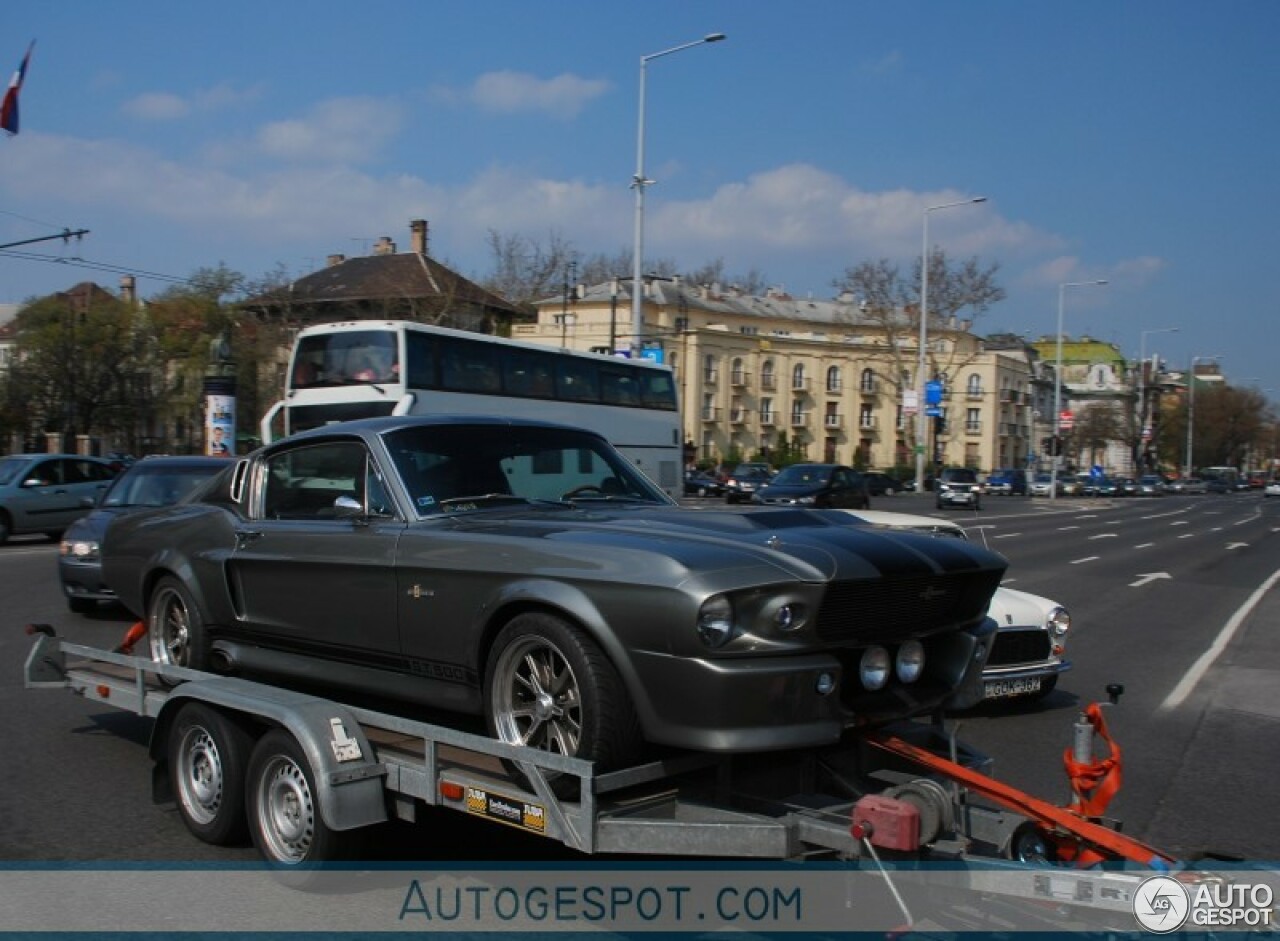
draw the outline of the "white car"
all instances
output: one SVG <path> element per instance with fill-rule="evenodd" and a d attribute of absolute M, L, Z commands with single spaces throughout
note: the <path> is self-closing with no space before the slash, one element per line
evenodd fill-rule
<path fill-rule="evenodd" d="M 1264 497 L 1280 496 L 1280 479 L 1272 479 L 1265 484 L 1264 491 Z"/>
<path fill-rule="evenodd" d="M 983 701 L 1013 698 L 1036 699 L 1045 697 L 1055 689 L 1059 675 L 1072 667 L 1065 657 L 1065 644 L 1071 618 L 1065 607 L 1047 598 L 1000 586 L 993 595 L 987 617 L 995 622 L 994 640 L 982 678 L 982 688 L 960 690 L 948 703 L 948 708 L 958 710 L 970 708 Z M 929 533 L 941 537 L 968 539 L 964 529 L 948 519 L 884 511 L 844 510 L 864 525 Z"/>

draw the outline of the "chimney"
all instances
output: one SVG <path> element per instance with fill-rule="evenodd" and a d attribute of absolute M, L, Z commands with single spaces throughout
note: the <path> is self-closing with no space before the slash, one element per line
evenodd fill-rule
<path fill-rule="evenodd" d="M 379 256 L 386 255 L 395 254 L 397 250 L 396 245 L 390 237 L 382 236 L 377 241 L 374 246 L 374 254 Z"/>
<path fill-rule="evenodd" d="M 428 222 L 420 219 L 411 221 L 410 225 L 411 233 L 411 242 L 412 252 L 422 256 L 428 255 Z"/>
<path fill-rule="evenodd" d="M 130 306 L 136 306 L 136 280 L 134 276 L 130 275 L 125 275 L 120 278 L 120 296 L 122 301 Z"/>
<path fill-rule="evenodd" d="M 331 254 L 327 256 L 327 267 L 333 267 L 342 264 L 345 260 L 345 255 L 341 254 Z"/>

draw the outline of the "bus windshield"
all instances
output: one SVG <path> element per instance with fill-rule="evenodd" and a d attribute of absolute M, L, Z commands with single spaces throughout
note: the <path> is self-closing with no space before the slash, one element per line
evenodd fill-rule
<path fill-rule="evenodd" d="M 320 333 L 300 336 L 294 356 L 289 389 L 306 389 L 374 383 L 394 383 L 399 381 L 400 363 L 396 333 L 388 330 L 363 330 L 348 332 Z"/>

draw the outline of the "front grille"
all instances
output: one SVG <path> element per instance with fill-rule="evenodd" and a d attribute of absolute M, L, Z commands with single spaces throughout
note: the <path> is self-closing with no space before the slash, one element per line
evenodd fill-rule
<path fill-rule="evenodd" d="M 1036 663 L 1046 660 L 1050 654 L 1050 641 L 1047 631 L 1038 629 L 1028 630 L 1006 630 L 998 631 L 988 661 L 988 666 L 1005 666 L 1017 664 Z"/>
<path fill-rule="evenodd" d="M 883 576 L 877 579 L 835 582 L 828 586 L 817 617 L 817 633 L 823 642 L 891 643 L 931 634 L 955 626 L 973 623 L 983 615 L 1002 575 L 1000 570 L 978 572 Z"/>

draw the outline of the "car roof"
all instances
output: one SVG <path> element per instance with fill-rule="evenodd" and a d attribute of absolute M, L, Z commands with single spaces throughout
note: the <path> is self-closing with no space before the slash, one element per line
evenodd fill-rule
<path fill-rule="evenodd" d="M 485 426 L 516 428 L 543 428 L 563 430 L 576 430 L 586 434 L 602 437 L 595 432 L 577 426 L 547 421 L 491 415 L 421 415 L 417 416 L 394 416 L 359 419 L 331 424 L 297 433 L 267 446 L 273 449 L 279 444 L 314 439 L 321 439 L 334 435 L 348 435 L 371 436 L 407 428 L 428 427 Z"/>
<path fill-rule="evenodd" d="M 138 468 L 173 467 L 192 466 L 225 467 L 231 463 L 231 459 L 225 456 L 187 455 L 147 455 L 134 462 L 127 470 Z"/>

